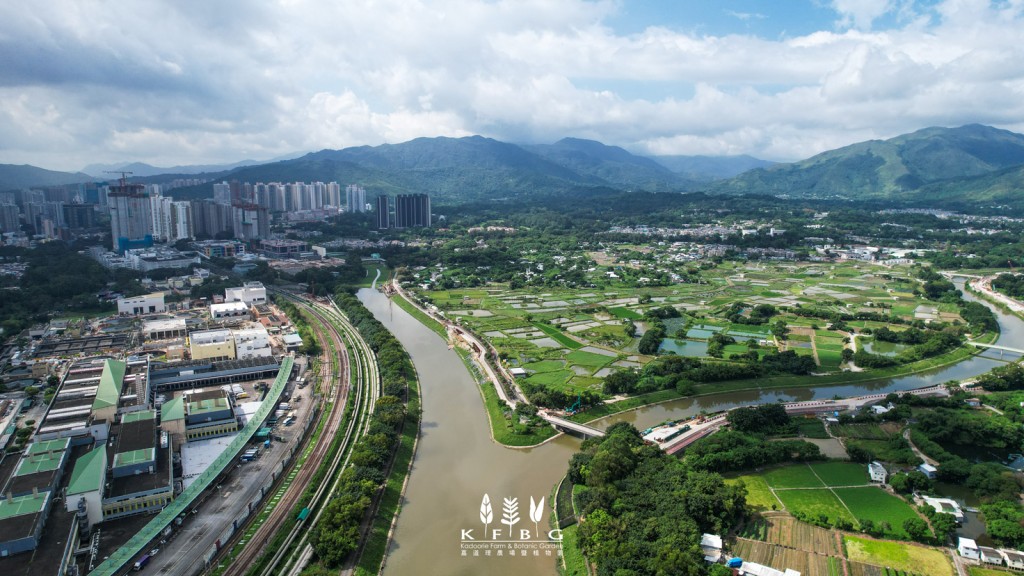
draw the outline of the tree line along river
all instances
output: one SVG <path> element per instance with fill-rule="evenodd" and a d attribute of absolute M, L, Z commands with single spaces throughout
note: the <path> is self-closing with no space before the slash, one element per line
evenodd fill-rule
<path fill-rule="evenodd" d="M 446 342 L 375 290 L 362 289 L 357 297 L 405 345 L 420 376 L 423 414 L 421 435 L 389 556 L 386 561 L 385 573 L 399 575 L 495 575 L 556 574 L 557 551 L 531 543 L 547 539 L 550 501 L 554 487 L 566 472 L 568 459 L 579 447 L 580 439 L 563 435 L 541 446 L 529 449 L 509 449 L 492 442 L 486 415 L 476 383 L 455 351 L 449 349 Z M 734 392 L 671 401 L 604 418 L 591 424 L 602 429 L 618 421 L 629 422 L 642 429 L 665 421 L 757 403 L 824 399 L 913 389 L 976 376 L 1002 364 L 999 351 L 988 351 L 950 366 L 919 374 L 864 384 Z M 996 310 L 1001 332 L 997 344 L 1019 348 L 1024 347 L 1024 321 Z M 531 496 L 535 502 L 545 498 L 543 515 L 536 524 L 531 517 Z M 968 292 L 965 299 L 979 301 Z M 490 506 L 482 505 L 486 493 Z"/>

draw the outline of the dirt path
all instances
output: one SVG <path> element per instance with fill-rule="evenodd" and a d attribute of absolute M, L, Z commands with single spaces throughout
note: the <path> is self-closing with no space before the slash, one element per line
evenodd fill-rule
<path fill-rule="evenodd" d="M 914 453 L 926 463 L 935 466 L 939 465 L 937 461 L 929 457 L 919 450 L 910 439 L 910 430 L 909 428 L 903 431 L 903 436 L 907 441 L 910 447 Z"/>

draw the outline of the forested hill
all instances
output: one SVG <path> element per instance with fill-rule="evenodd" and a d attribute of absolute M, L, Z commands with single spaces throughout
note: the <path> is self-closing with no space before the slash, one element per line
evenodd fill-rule
<path fill-rule="evenodd" d="M 956 128 L 929 128 L 883 141 L 872 140 L 829 151 L 799 162 L 752 170 L 734 178 L 712 184 L 706 190 L 711 193 L 734 194 L 753 193 L 805 198 L 877 199 L 910 202 L 1003 202 L 1020 204 L 1024 199 L 1020 193 L 1021 168 L 1024 164 L 1024 135 L 975 124 Z"/>
<path fill-rule="evenodd" d="M 566 139 L 549 146 L 521 146 L 478 136 L 460 138 L 419 138 L 405 143 L 355 147 L 338 150 L 321 150 L 296 159 L 242 168 L 229 173 L 225 179 L 252 182 L 337 181 L 341 183 L 358 183 L 372 194 L 429 193 L 435 200 L 456 202 L 482 200 L 500 200 L 561 194 L 582 189 L 597 188 L 633 189 L 666 192 L 692 191 L 699 186 L 696 182 L 678 175 L 651 159 L 634 155 L 622 149 L 591 141 Z M 175 193 L 184 197 L 208 196 L 210 186 Z"/>
<path fill-rule="evenodd" d="M 53 171 L 29 165 L 0 164 L 0 191 L 13 190 L 34 186 L 52 186 L 77 183 L 89 182 L 94 179 L 88 174 Z"/>

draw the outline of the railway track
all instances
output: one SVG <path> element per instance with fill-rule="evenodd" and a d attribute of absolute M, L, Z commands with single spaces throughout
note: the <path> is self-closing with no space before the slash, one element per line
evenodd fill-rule
<path fill-rule="evenodd" d="M 316 512 L 311 518 L 296 524 L 292 529 L 270 563 L 260 576 L 270 576 L 275 573 L 288 574 L 300 572 L 310 557 L 310 528 L 318 523 L 324 510 L 323 505 L 336 490 L 343 470 L 347 467 L 356 441 L 368 430 L 371 415 L 380 392 L 380 382 L 375 359 L 372 352 L 355 329 L 332 303 L 331 307 L 314 304 L 303 304 L 303 309 L 313 315 L 322 326 L 331 326 L 335 333 L 339 328 L 344 337 L 357 350 L 347 355 L 352 360 L 354 383 L 345 391 L 347 395 L 353 395 L 354 407 L 353 417 L 348 419 L 345 434 L 331 464 L 327 478 L 332 481 L 322 483 L 317 489 L 308 507 Z"/>
<path fill-rule="evenodd" d="M 312 317 L 311 325 L 319 341 L 326 344 L 321 354 L 320 373 L 321 391 L 324 403 L 331 407 L 322 432 L 295 478 L 270 515 L 243 550 L 232 562 L 225 574 L 235 576 L 246 574 L 253 565 L 262 566 L 254 574 L 262 576 L 300 572 L 311 555 L 309 529 L 319 521 L 323 507 L 335 490 L 341 473 L 348 464 L 353 445 L 368 429 L 372 412 L 380 392 L 380 382 L 375 359 L 372 352 L 355 329 L 335 306 L 311 302 L 292 294 L 276 292 Z M 344 424 L 344 432 L 323 477 L 306 507 L 313 511 L 311 516 L 295 523 L 269 560 L 261 560 L 265 545 L 283 530 L 303 494 L 327 457 Z M 352 412 L 347 410 L 351 400 Z"/>

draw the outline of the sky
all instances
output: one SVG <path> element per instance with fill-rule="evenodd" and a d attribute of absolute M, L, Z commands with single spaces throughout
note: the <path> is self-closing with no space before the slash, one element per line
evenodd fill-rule
<path fill-rule="evenodd" d="M 74 171 L 96 162 L 140 161 L 159 166 L 263 160 L 319 149 L 402 142 L 419 137 L 479 135 L 516 143 L 552 143 L 564 137 L 589 138 L 645 155 L 748 155 L 787 162 L 860 141 L 890 137 L 927 127 L 980 123 L 1024 133 L 1024 0 L 444 0 L 112 1 L 0 2 L 0 162 Z"/>

